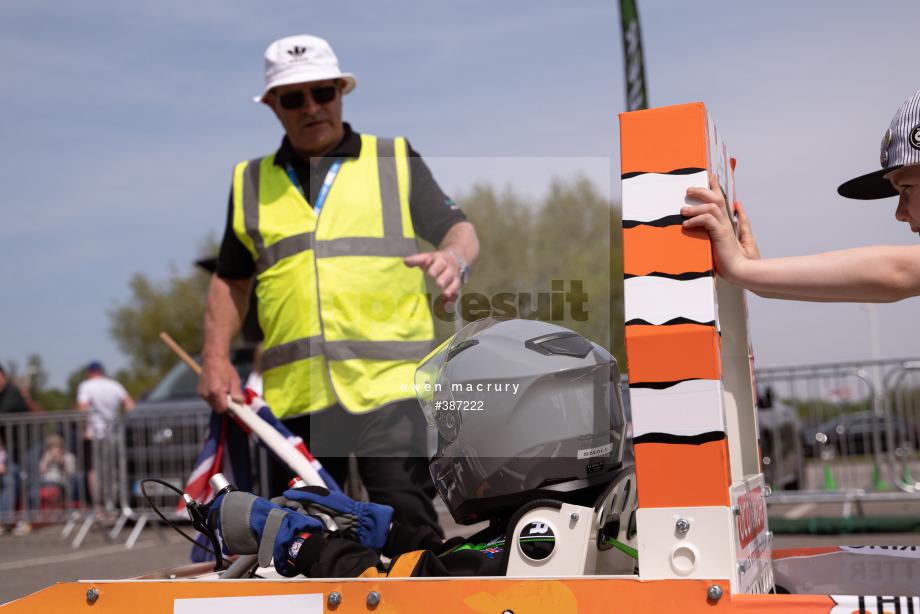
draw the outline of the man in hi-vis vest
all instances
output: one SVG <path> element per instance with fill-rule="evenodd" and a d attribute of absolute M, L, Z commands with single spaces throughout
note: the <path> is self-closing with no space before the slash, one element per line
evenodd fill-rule
<path fill-rule="evenodd" d="M 355 76 L 340 71 L 337 58 L 326 40 L 304 34 L 277 40 L 265 52 L 265 91 L 254 99 L 271 107 L 287 133 L 278 152 L 241 163 L 234 168 L 227 226 L 207 298 L 204 326 L 203 369 L 198 391 L 218 413 L 226 410 L 226 394 L 242 401 L 239 376 L 229 360 L 229 347 L 246 314 L 253 282 L 264 343 L 261 362 L 265 400 L 341 484 L 346 475 L 348 454 L 354 452 L 371 501 L 394 506 L 394 520 L 439 528 L 431 500 L 435 493 L 428 471 L 424 418 L 412 388 L 415 367 L 434 347 L 433 321 L 423 275 L 432 276 L 448 301 L 455 301 L 480 251 L 475 230 L 458 207 L 441 191 L 424 162 L 403 137 L 386 138 L 356 133 L 342 118 L 342 97 L 356 88 Z M 418 236 L 438 247 L 436 252 L 418 253 Z"/>

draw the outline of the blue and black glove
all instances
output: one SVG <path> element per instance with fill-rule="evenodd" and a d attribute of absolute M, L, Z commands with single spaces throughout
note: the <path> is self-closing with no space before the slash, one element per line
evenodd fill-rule
<path fill-rule="evenodd" d="M 215 514 L 226 554 L 258 554 L 259 566 L 268 567 L 274 558 L 276 571 L 283 576 L 292 577 L 298 573 L 293 564 L 296 554 L 289 556 L 289 550 L 298 538 L 301 543 L 305 534 L 322 533 L 324 528 L 320 520 L 295 510 L 285 508 L 249 493 L 234 491 L 218 497 L 211 506 L 208 523 L 214 527 Z"/>
<path fill-rule="evenodd" d="M 272 501 L 286 508 L 299 511 L 310 516 L 326 517 L 331 519 L 337 529 L 334 533 L 369 547 L 379 554 L 386 543 L 393 514 L 393 507 L 372 503 L 357 502 L 340 492 L 332 492 L 325 488 L 317 486 L 308 486 L 285 491 L 282 497 L 277 497 Z"/>

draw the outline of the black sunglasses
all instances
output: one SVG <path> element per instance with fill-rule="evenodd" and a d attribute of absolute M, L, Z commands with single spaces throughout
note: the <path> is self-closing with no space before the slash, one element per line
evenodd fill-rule
<path fill-rule="evenodd" d="M 319 105 L 330 103 L 336 98 L 338 91 L 337 85 L 326 85 L 309 88 L 310 95 L 315 102 Z M 283 109 L 288 110 L 300 109 L 303 105 L 305 101 L 305 95 L 303 90 L 297 90 L 295 91 L 287 92 L 278 96 L 279 103 Z"/>

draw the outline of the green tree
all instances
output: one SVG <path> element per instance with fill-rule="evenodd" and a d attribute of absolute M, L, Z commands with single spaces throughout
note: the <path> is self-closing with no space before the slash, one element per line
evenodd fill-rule
<path fill-rule="evenodd" d="M 76 405 L 75 400 L 75 396 L 57 388 L 51 388 L 41 392 L 40 396 L 34 398 L 43 408 L 49 411 L 56 411 L 74 408 Z"/>
<path fill-rule="evenodd" d="M 76 407 L 76 397 L 79 384 L 87 378 L 85 367 L 80 367 L 69 374 L 67 381 L 67 393 L 74 407 Z M 122 382 L 127 380 L 118 380 Z"/>
<path fill-rule="evenodd" d="M 201 349 L 204 305 L 210 274 L 196 266 L 186 272 L 171 264 L 169 278 L 158 282 L 141 273 L 136 274 L 128 281 L 132 296 L 128 302 L 107 312 L 110 319 L 109 331 L 119 348 L 129 357 L 129 369 L 117 375 L 130 393 L 135 396 L 152 387 L 175 364 L 177 357 L 158 337 L 164 331 L 190 352 Z M 219 250 L 215 238 L 209 237 L 199 252 L 204 256 L 212 256 Z"/>

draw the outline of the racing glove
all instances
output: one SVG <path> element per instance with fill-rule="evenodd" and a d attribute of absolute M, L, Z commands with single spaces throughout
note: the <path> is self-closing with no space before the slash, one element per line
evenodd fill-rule
<path fill-rule="evenodd" d="M 372 549 L 379 555 L 386 542 L 393 514 L 393 507 L 372 503 L 357 502 L 340 492 L 332 492 L 320 486 L 307 486 L 285 491 L 282 497 L 277 497 L 272 501 L 284 507 L 302 512 L 311 516 L 327 517 L 331 519 L 336 529 L 332 533 L 355 541 Z"/>
<path fill-rule="evenodd" d="M 249 493 L 234 491 L 220 496 L 214 502 L 209 513 L 209 526 L 214 526 L 215 515 L 224 545 L 224 551 L 228 554 L 258 554 L 259 566 L 268 567 L 274 558 L 276 570 L 283 576 L 292 577 L 298 573 L 293 567 L 293 560 L 288 555 L 290 547 L 297 539 L 313 533 L 322 533 L 324 526 L 318 519 L 292 509 L 285 509 L 274 503 Z"/>

